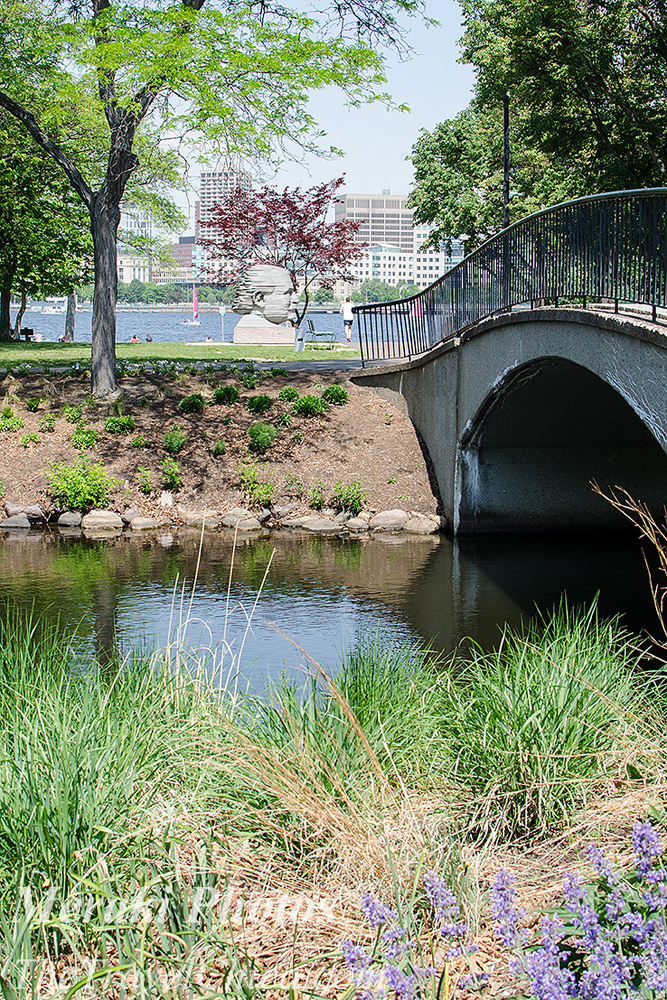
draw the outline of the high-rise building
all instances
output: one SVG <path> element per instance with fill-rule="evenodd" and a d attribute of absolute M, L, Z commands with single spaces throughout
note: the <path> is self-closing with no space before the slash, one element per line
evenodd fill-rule
<path fill-rule="evenodd" d="M 195 238 L 197 243 L 202 239 L 214 239 L 218 234 L 216 230 L 207 226 L 201 226 L 201 221 L 206 221 L 212 208 L 224 198 L 239 189 L 246 192 L 251 191 L 252 181 L 250 173 L 237 167 L 229 167 L 218 171 L 203 171 L 200 176 L 199 198 L 195 204 Z"/>
<path fill-rule="evenodd" d="M 407 196 L 396 196 L 386 192 L 381 195 L 369 194 L 343 194 L 338 197 L 335 208 L 335 221 L 349 219 L 362 222 L 356 237 L 356 242 L 369 244 L 390 244 L 410 253 L 414 249 L 413 210 L 407 207 Z"/>

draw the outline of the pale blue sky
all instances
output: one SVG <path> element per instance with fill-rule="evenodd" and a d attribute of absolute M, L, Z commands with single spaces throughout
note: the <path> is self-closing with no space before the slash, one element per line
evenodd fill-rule
<path fill-rule="evenodd" d="M 388 90 L 397 103 L 410 105 L 410 113 L 388 112 L 380 103 L 349 110 L 342 106 L 339 93 L 332 90 L 314 94 L 311 103 L 313 114 L 327 134 L 326 143 L 344 149 L 344 157 L 324 160 L 310 155 L 302 162 L 286 162 L 279 172 L 266 178 L 275 186 L 308 186 L 346 173 L 346 191 L 378 192 L 387 187 L 395 194 L 407 194 L 411 186 L 412 166 L 406 159 L 422 128 L 430 129 L 439 121 L 453 116 L 468 104 L 473 82 L 472 69 L 458 63 L 459 50 L 457 42 L 461 35 L 460 8 L 456 0 L 427 0 L 428 14 L 441 22 L 441 28 L 427 28 L 416 19 L 405 19 L 410 31 L 409 40 L 415 52 L 409 61 L 402 62 L 393 52 L 387 59 Z M 193 180 L 199 172 L 193 168 Z"/>

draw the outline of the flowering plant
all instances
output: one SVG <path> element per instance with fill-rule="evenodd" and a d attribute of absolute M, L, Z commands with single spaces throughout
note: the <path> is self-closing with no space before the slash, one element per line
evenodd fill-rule
<path fill-rule="evenodd" d="M 661 1000 L 667 995 L 667 925 L 664 917 L 667 900 L 667 870 L 661 864 L 662 850 L 655 827 L 649 821 L 635 824 L 633 834 L 634 870 L 621 875 L 595 845 L 589 846 L 588 855 L 597 877 L 593 884 L 585 884 L 575 875 L 566 872 L 564 879 L 565 905 L 541 917 L 541 942 L 529 947 L 520 925 L 524 912 L 518 908 L 512 877 L 502 870 L 496 879 L 491 896 L 492 912 L 497 921 L 497 934 L 506 946 L 515 951 L 514 971 L 527 977 L 533 998 L 540 1000 L 623 1000 L 627 997 Z"/>

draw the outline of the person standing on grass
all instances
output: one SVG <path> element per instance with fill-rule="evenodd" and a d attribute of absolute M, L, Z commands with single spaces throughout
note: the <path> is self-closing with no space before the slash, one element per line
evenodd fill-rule
<path fill-rule="evenodd" d="M 351 334 L 354 315 L 350 297 L 347 297 L 341 306 L 339 311 L 343 316 L 344 328 L 347 342 L 351 344 Z"/>

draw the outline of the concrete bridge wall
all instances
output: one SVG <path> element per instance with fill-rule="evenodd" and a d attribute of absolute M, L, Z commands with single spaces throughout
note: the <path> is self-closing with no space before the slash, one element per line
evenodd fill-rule
<path fill-rule="evenodd" d="M 458 345 L 441 346 L 417 362 L 368 370 L 353 377 L 354 381 L 396 401 L 407 410 L 430 456 L 445 515 L 456 533 L 507 531 L 604 530 L 621 527 L 625 523 L 608 503 L 593 493 L 589 482 L 596 480 L 604 490 L 618 485 L 660 511 L 667 501 L 667 336 L 640 321 L 575 309 L 544 309 L 506 314 L 478 325 Z"/>

